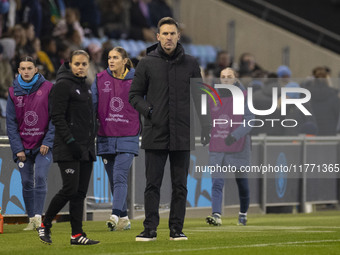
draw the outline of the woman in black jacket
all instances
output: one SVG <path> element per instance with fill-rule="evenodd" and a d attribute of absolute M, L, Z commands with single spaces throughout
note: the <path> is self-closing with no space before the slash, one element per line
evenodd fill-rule
<path fill-rule="evenodd" d="M 52 109 L 52 123 L 55 125 L 56 131 L 53 149 L 53 153 L 54 161 L 57 162 L 61 173 L 63 184 L 62 188 L 53 198 L 45 215 L 45 218 L 41 226 L 37 229 L 41 241 L 46 244 L 51 244 L 50 230 L 52 226 L 52 220 L 63 207 L 70 201 L 69 209 L 72 232 L 71 241 L 71 245 L 90 245 L 99 243 L 99 241 L 88 239 L 82 229 L 82 225 L 83 207 L 93 167 L 93 161 L 95 161 L 94 136 L 95 138 L 93 115 L 91 89 L 86 85 L 85 81 L 89 65 L 89 56 L 84 50 L 76 50 L 71 55 L 71 59 L 69 63 L 64 63 L 60 68 L 57 74 L 57 81 L 51 93 Z"/>

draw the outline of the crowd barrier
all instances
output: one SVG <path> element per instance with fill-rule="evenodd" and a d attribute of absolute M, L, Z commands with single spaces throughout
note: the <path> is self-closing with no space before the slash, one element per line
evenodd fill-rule
<path fill-rule="evenodd" d="M 328 137 L 308 137 L 304 136 L 288 137 L 273 137 L 263 136 L 252 137 L 252 166 L 262 167 L 262 172 L 249 173 L 250 201 L 251 206 L 258 206 L 265 213 L 269 207 L 278 206 L 297 206 L 302 212 L 306 212 L 309 204 L 339 204 L 339 173 L 338 169 L 340 161 L 340 136 Z M 4 215 L 25 215 L 25 205 L 23 200 L 21 180 L 17 165 L 13 161 L 7 137 L 0 137 L 0 206 Z M 207 166 L 209 157 L 208 149 L 197 143 L 196 150 L 191 152 L 191 161 L 188 178 L 188 190 L 187 203 L 188 207 L 211 207 L 211 173 L 199 171 L 199 166 Z M 111 202 L 112 198 L 108 179 L 101 159 L 98 157 L 95 163 L 86 201 L 86 212 L 92 212 L 103 209 L 111 210 Z M 130 218 L 133 218 L 136 210 L 143 210 L 145 181 L 144 156 L 144 151 L 140 149 L 140 155 L 134 159 L 130 177 L 128 201 Z M 237 188 L 233 173 L 226 173 L 226 182 L 223 202 L 225 207 L 231 206 L 235 207 L 239 204 Z M 48 192 L 45 205 L 45 210 L 54 195 L 61 188 L 61 179 L 58 166 L 54 163 L 50 169 L 48 180 Z M 169 168 L 169 164 L 167 163 L 161 190 L 161 207 L 169 206 L 171 195 L 171 186 Z M 290 167 L 294 174 L 275 170 L 275 165 L 277 169 Z M 268 172 L 269 166 L 276 171 Z M 65 207 L 62 211 L 67 212 L 69 207 Z"/>

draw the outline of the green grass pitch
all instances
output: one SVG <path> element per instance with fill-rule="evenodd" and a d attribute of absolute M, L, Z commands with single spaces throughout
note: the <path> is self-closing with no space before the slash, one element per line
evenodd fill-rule
<path fill-rule="evenodd" d="M 162 219 L 158 231 L 157 241 L 151 242 L 135 242 L 135 236 L 142 231 L 142 220 L 132 220 L 132 230 L 111 232 L 106 227 L 105 222 L 84 222 L 84 229 L 89 238 L 102 241 L 99 245 L 91 246 L 70 246 L 70 222 L 58 223 L 54 224 L 52 230 L 52 245 L 45 245 L 40 242 L 36 231 L 21 231 L 26 225 L 4 225 L 4 234 L 0 234 L 0 254 L 5 255 L 9 254 L 22 255 L 54 254 L 91 255 L 99 254 L 103 255 L 118 254 L 228 254 L 298 254 L 340 254 L 340 211 L 329 211 L 309 214 L 290 214 L 248 215 L 248 226 L 236 226 L 237 217 L 224 217 L 222 227 L 213 227 L 206 224 L 204 218 L 198 219 L 187 218 L 183 231 L 188 237 L 189 241 L 169 241 L 169 231 L 167 225 L 167 219 Z"/>

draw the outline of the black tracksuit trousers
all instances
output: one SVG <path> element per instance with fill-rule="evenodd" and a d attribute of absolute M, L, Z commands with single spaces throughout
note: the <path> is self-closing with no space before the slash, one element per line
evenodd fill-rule
<path fill-rule="evenodd" d="M 70 219 L 72 231 L 72 235 L 83 233 L 82 227 L 82 223 L 84 204 L 84 200 L 86 196 L 92 171 L 93 167 L 93 161 L 76 161 L 68 162 L 57 162 L 60 169 L 62 180 L 63 185 L 59 192 L 55 195 L 50 203 L 45 215 L 44 222 L 45 227 L 50 228 L 52 227 L 52 220 L 60 211 L 66 204 L 69 200 L 69 207 Z"/>

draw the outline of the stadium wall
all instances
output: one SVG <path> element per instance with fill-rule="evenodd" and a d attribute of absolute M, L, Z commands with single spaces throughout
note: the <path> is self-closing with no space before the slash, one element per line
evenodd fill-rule
<path fill-rule="evenodd" d="M 337 77 L 340 71 L 339 69 L 340 55 L 332 52 L 291 33 L 221 1 L 215 0 L 186 0 L 180 2 L 180 12 L 178 15 L 180 21 L 186 25 L 185 33 L 190 36 L 195 44 L 211 44 L 225 50 L 227 49 L 228 23 L 234 20 L 235 24 L 235 60 L 238 61 L 239 56 L 245 52 L 253 53 L 257 61 L 265 70 L 274 71 L 283 63 L 282 51 L 288 47 L 290 52 L 289 65 L 293 72 L 293 76 L 297 78 L 302 78 L 311 75 L 311 71 L 315 66 L 326 65 L 332 69 L 332 77 Z"/>

